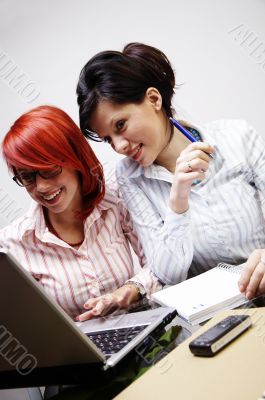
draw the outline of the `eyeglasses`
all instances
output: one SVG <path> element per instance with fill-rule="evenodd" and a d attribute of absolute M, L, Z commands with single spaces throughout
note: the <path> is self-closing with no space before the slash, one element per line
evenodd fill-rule
<path fill-rule="evenodd" d="M 62 172 L 62 166 L 54 166 L 53 168 L 48 170 L 26 171 L 21 172 L 17 174 L 12 178 L 19 186 L 23 187 L 31 185 L 36 183 L 36 176 L 38 175 L 44 179 L 50 179 L 58 175 Z"/>

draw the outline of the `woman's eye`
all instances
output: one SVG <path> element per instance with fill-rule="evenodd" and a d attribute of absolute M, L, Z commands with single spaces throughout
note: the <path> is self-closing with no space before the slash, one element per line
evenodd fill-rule
<path fill-rule="evenodd" d="M 105 138 L 103 139 L 105 143 L 111 144 L 111 138 L 109 136 L 105 136 L 107 137 L 103 137 Z"/>
<path fill-rule="evenodd" d="M 32 178 L 33 175 L 34 177 L 34 172 L 32 173 L 21 173 L 19 174 L 20 178 L 20 179 L 25 180 L 31 180 Z"/>
<path fill-rule="evenodd" d="M 120 120 L 116 122 L 116 128 L 117 130 L 121 130 L 124 126 L 125 122 L 125 120 Z"/>

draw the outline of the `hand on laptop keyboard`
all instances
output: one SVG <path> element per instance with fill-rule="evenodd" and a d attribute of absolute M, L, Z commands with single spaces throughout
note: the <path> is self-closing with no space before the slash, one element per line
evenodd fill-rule
<path fill-rule="evenodd" d="M 84 308 L 89 310 L 76 317 L 76 320 L 81 322 L 90 319 L 94 317 L 103 316 L 113 311 L 118 308 L 127 308 L 131 304 L 138 300 L 139 295 L 136 287 L 130 284 L 126 284 L 113 292 L 99 297 L 90 299 L 84 304 Z"/>

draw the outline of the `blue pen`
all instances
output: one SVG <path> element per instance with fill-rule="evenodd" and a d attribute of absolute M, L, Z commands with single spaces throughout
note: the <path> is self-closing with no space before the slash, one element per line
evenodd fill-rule
<path fill-rule="evenodd" d="M 177 128 L 178 128 L 180 132 L 192 142 L 197 142 L 198 140 L 186 129 L 181 125 L 178 121 L 171 117 L 169 117 L 170 122 Z M 207 153 L 210 157 L 214 159 L 214 157 L 211 153 Z"/>

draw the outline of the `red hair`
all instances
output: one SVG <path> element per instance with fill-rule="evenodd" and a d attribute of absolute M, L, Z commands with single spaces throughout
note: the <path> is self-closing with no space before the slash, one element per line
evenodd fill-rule
<path fill-rule="evenodd" d="M 18 168 L 34 169 L 34 170 L 51 168 L 51 164 L 73 169 L 79 171 L 81 179 L 82 194 L 84 198 L 85 210 L 79 213 L 80 217 L 85 218 L 92 212 L 95 207 L 102 199 L 105 193 L 105 186 L 103 168 L 89 144 L 74 121 L 63 111 L 58 108 L 50 106 L 40 106 L 24 114 L 17 119 L 5 137 L 2 144 L 3 155 L 9 168 L 15 173 Z"/>

